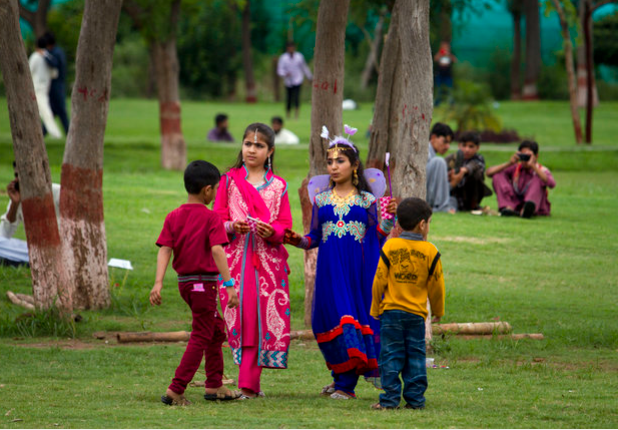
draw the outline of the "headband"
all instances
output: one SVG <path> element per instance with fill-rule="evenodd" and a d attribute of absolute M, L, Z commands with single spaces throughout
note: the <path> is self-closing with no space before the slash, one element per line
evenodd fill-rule
<path fill-rule="evenodd" d="M 329 136 L 329 132 L 326 126 L 323 126 L 322 129 L 321 137 L 329 141 L 328 152 L 333 152 L 335 157 L 339 156 L 338 155 L 339 151 L 346 150 L 350 149 L 357 153 L 358 151 L 353 144 L 349 139 L 357 132 L 357 129 L 350 127 L 346 124 L 344 126 L 344 130 L 348 137 L 348 138 L 341 136 L 335 136 L 335 138 L 331 140 Z"/>

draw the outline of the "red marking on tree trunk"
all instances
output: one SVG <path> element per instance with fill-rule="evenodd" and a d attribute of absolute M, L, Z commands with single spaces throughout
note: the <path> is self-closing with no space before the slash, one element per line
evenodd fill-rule
<path fill-rule="evenodd" d="M 78 88 L 78 93 L 83 94 L 84 101 L 86 101 L 88 96 L 88 91 L 87 87 L 82 87 L 84 88 Z"/>
<path fill-rule="evenodd" d="M 42 197 L 32 197 L 22 201 L 22 208 L 26 223 L 26 228 L 27 240 L 30 247 L 37 247 L 46 248 L 60 246 L 60 238 L 56 222 L 55 209 L 53 198 L 51 192 Z"/>
<path fill-rule="evenodd" d="M 329 84 L 327 81 L 323 81 L 325 82 L 322 82 L 321 87 L 322 90 L 328 90 Z"/>
<path fill-rule="evenodd" d="M 338 93 L 337 92 L 337 80 L 335 79 L 333 91 L 334 94 Z"/>
<path fill-rule="evenodd" d="M 164 135 L 174 133 L 181 133 L 181 107 L 179 102 L 160 102 L 160 120 L 161 134 Z"/>
<path fill-rule="evenodd" d="M 62 165 L 62 182 L 63 186 L 60 198 L 63 218 L 67 218 L 75 220 L 84 220 L 100 224 L 103 220 L 102 178 L 103 172 L 102 170 L 80 168 L 66 163 Z"/>
<path fill-rule="evenodd" d="M 424 112 L 422 115 L 422 119 L 425 120 L 425 115 Z"/>

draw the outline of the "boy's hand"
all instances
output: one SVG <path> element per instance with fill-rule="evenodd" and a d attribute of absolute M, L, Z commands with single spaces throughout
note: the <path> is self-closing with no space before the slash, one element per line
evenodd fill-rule
<path fill-rule="evenodd" d="M 389 214 L 396 215 L 397 207 L 397 203 L 395 199 L 393 198 L 391 198 L 387 207 L 387 211 Z"/>
<path fill-rule="evenodd" d="M 441 316 L 433 316 L 432 319 L 432 323 L 439 323 L 441 319 Z"/>
<path fill-rule="evenodd" d="M 152 306 L 156 306 L 161 305 L 162 301 L 161 295 L 160 293 L 162 288 L 162 284 L 155 284 L 150 293 L 150 302 Z"/>
<path fill-rule="evenodd" d="M 250 228 L 247 222 L 242 220 L 238 220 L 234 222 L 233 226 L 235 231 L 240 234 L 245 234 L 249 233 L 250 229 Z"/>
<path fill-rule="evenodd" d="M 274 233 L 274 228 L 270 225 L 262 222 L 258 222 L 256 225 L 258 235 L 263 238 L 267 238 L 273 235 Z"/>
<path fill-rule="evenodd" d="M 290 244 L 294 246 L 298 246 L 300 244 L 302 237 L 298 234 L 290 229 L 286 229 L 283 241 L 284 244 Z"/>
<path fill-rule="evenodd" d="M 231 309 L 235 308 L 239 306 L 239 298 L 234 287 L 226 287 L 226 289 L 228 296 L 228 302 L 227 307 Z"/>

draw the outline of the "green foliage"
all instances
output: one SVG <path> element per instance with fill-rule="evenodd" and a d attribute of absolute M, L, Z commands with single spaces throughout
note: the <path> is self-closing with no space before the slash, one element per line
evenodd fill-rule
<path fill-rule="evenodd" d="M 555 63 L 549 66 L 542 67 L 537 87 L 538 87 L 539 95 L 540 99 L 555 100 L 569 100 L 568 77 L 564 65 L 564 57 L 558 58 Z"/>
<path fill-rule="evenodd" d="M 114 50 L 112 77 L 112 97 L 116 98 L 139 97 L 144 97 L 148 95 L 149 75 L 149 57 L 147 48 L 143 39 L 139 35 L 133 34 L 131 36 L 123 37 L 121 42 L 117 43 Z"/>
<path fill-rule="evenodd" d="M 0 337 L 15 336 L 25 338 L 37 338 L 41 337 L 64 338 L 74 338 L 76 335 L 76 324 L 70 316 L 63 315 L 57 307 L 52 307 L 49 309 L 26 312 L 13 319 L 11 315 L 3 314 L 0 318 Z"/>
<path fill-rule="evenodd" d="M 470 81 L 462 80 L 456 81 L 456 87 L 453 92 L 454 102 L 449 105 L 444 114 L 444 121 L 455 121 L 456 125 L 456 130 L 462 132 L 468 130 L 492 130 L 498 132 L 501 130 L 502 126 L 501 120 L 494 113 L 490 104 L 491 100 L 488 88 L 481 84 Z"/>
<path fill-rule="evenodd" d="M 511 93 L 511 63 L 512 55 L 510 51 L 504 49 L 496 48 L 491 56 L 492 67 L 486 74 L 486 81 L 489 86 L 492 97 L 497 100 L 506 100 L 510 99 Z"/>
<path fill-rule="evenodd" d="M 610 66 L 618 66 L 618 39 L 615 34 L 618 34 L 618 12 L 613 13 L 615 14 L 608 15 L 595 22 L 593 28 L 593 34 L 594 42 L 593 47 L 594 51 L 593 55 L 595 64 L 604 64 Z"/>

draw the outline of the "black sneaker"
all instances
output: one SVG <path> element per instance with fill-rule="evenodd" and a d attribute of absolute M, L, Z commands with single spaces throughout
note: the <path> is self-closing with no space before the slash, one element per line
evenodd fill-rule
<path fill-rule="evenodd" d="M 500 211 L 501 216 L 507 217 L 514 216 L 518 216 L 518 213 L 511 209 L 507 208 L 501 208 Z"/>
<path fill-rule="evenodd" d="M 420 410 L 425 409 L 425 405 L 414 406 L 408 403 L 409 404 L 406 404 L 404 408 L 407 409 L 411 409 Z"/>
<path fill-rule="evenodd" d="M 536 207 L 534 203 L 531 201 L 526 201 L 524 204 L 521 215 L 522 218 L 526 218 L 526 219 L 530 218 L 534 215 Z"/>

